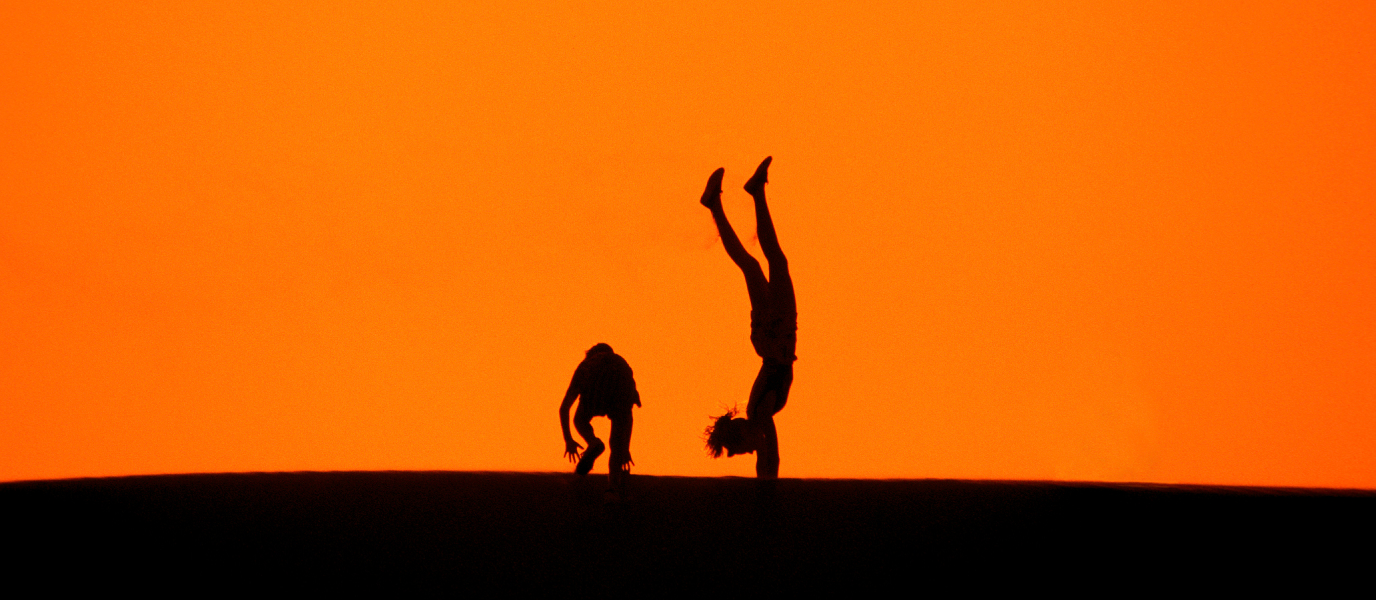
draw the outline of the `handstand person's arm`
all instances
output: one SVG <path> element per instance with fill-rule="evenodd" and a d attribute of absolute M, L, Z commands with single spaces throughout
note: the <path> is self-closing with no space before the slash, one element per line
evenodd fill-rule
<path fill-rule="evenodd" d="M 564 454 L 572 462 L 577 462 L 581 455 L 582 445 L 578 444 L 571 435 L 569 414 L 574 401 L 578 397 L 580 392 L 578 384 L 580 372 L 576 371 L 560 407 L 560 416 L 562 431 L 566 448 Z"/>
<path fill-rule="evenodd" d="M 757 451 L 757 478 L 768 479 L 777 479 L 780 462 L 776 429 L 772 417 L 768 417 L 760 425 L 763 430 L 763 440 L 760 447 Z"/>
<path fill-rule="evenodd" d="M 755 428 L 761 438 L 759 446 L 756 450 L 757 458 L 756 472 L 758 478 L 774 479 L 778 477 L 779 459 L 777 432 L 773 417 L 777 400 L 777 394 L 773 391 L 769 391 L 759 398 L 758 405 L 753 404 L 748 407 L 747 417 Z"/>

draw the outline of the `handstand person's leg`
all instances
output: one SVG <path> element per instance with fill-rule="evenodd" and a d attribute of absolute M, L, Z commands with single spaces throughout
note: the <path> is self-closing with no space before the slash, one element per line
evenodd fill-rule
<path fill-rule="evenodd" d="M 717 169 L 710 178 L 701 200 L 702 204 L 710 210 L 722 241 L 728 255 L 743 273 L 745 277 L 752 308 L 764 307 L 768 300 L 768 283 L 765 279 L 763 271 L 758 261 L 746 251 L 728 220 L 721 205 L 721 189 L 720 184 L 724 169 Z"/>
<path fill-rule="evenodd" d="M 772 221 L 767 205 L 764 186 L 767 181 L 767 174 L 768 168 L 772 161 L 772 157 L 766 157 L 758 167 L 755 173 L 745 184 L 744 188 L 753 198 L 756 211 L 757 237 L 767 260 L 772 264 L 776 259 L 785 260 Z"/>
<path fill-rule="evenodd" d="M 587 443 L 587 448 L 577 464 L 575 472 L 579 475 L 585 475 L 590 472 L 596 459 L 601 455 L 605 447 L 601 440 L 596 437 L 590 423 L 591 415 L 576 414 L 574 420 L 575 429 Z"/>
<path fill-rule="evenodd" d="M 772 157 L 766 157 L 743 188 L 753 197 L 756 215 L 757 237 L 769 265 L 769 288 L 776 310 L 786 313 L 797 313 L 791 277 L 789 273 L 787 259 L 781 249 L 767 204 L 764 185 L 767 181 L 768 168 L 772 161 Z"/>

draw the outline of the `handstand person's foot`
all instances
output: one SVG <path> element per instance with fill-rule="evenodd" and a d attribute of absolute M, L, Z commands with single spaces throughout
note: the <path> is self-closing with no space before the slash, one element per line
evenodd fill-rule
<path fill-rule="evenodd" d="M 701 203 L 710 209 L 720 207 L 722 190 L 721 183 L 724 172 L 724 168 L 719 168 L 713 172 L 709 179 L 705 190 L 701 199 Z"/>
<path fill-rule="evenodd" d="M 764 184 L 768 181 L 767 176 L 767 172 L 772 160 L 772 156 L 768 156 L 761 162 L 753 176 L 745 183 L 744 188 L 750 195 L 757 196 L 763 193 L 764 189 Z"/>
<path fill-rule="evenodd" d="M 605 446 L 600 440 L 595 439 L 589 442 L 589 446 L 583 454 L 578 463 L 575 472 L 579 475 L 587 475 L 591 470 L 596 459 L 603 453 Z"/>

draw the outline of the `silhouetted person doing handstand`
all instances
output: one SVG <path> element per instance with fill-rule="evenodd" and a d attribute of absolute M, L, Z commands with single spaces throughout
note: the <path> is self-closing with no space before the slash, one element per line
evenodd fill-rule
<path fill-rule="evenodd" d="M 721 181 L 725 169 L 718 169 L 711 176 L 701 199 L 702 204 L 710 209 L 727 254 L 744 274 L 751 305 L 751 342 L 763 363 L 751 389 L 745 419 L 737 418 L 734 409 L 719 417 L 707 430 L 707 447 L 713 456 L 757 453 L 756 473 L 760 479 L 774 479 L 778 477 L 779 457 L 777 434 L 773 417 L 785 406 L 793 378 L 796 342 L 797 316 L 794 292 L 787 261 L 779 245 L 766 201 L 764 188 L 772 157 L 766 157 L 744 187 L 754 200 L 758 241 L 768 262 L 769 276 L 767 280 L 758 261 L 745 250 L 726 217 L 721 204 Z"/>
<path fill-rule="evenodd" d="M 640 406 L 640 399 L 629 364 L 607 344 L 600 342 L 587 351 L 584 359 L 577 368 L 560 407 L 561 424 L 565 443 L 565 454 L 571 462 L 577 461 L 576 473 L 581 477 L 589 474 L 595 461 L 605 449 L 603 442 L 595 436 L 590 420 L 594 417 L 605 416 L 611 419 L 609 479 L 608 499 L 618 499 L 624 494 L 626 481 L 632 461 L 629 449 L 632 427 L 632 406 Z M 580 399 L 573 421 L 575 429 L 588 444 L 587 452 L 579 452 L 583 447 L 575 441 L 570 432 L 569 411 L 576 397 Z"/>

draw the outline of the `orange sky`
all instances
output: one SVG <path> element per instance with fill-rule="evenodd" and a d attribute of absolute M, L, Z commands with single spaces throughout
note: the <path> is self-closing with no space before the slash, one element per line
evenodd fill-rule
<path fill-rule="evenodd" d="M 763 156 L 774 155 L 769 198 L 799 294 L 799 360 L 789 406 L 778 417 L 783 477 L 1041 478 L 1376 488 L 1376 4 L 1146 3 L 900 3 L 882 8 L 747 9 L 736 3 L 518 3 L 345 7 L 337 3 L 164 3 L 0 8 L 0 480 L 204 471 L 379 469 L 564 470 L 557 406 L 584 349 L 605 340 L 633 365 L 642 395 L 632 447 L 638 474 L 753 475 L 754 457 L 709 460 L 698 438 L 710 415 L 745 400 L 759 362 L 750 347 L 746 289 L 697 199 L 711 170 L 726 167 L 726 210 L 754 253 L 753 216 L 740 185 Z"/>

